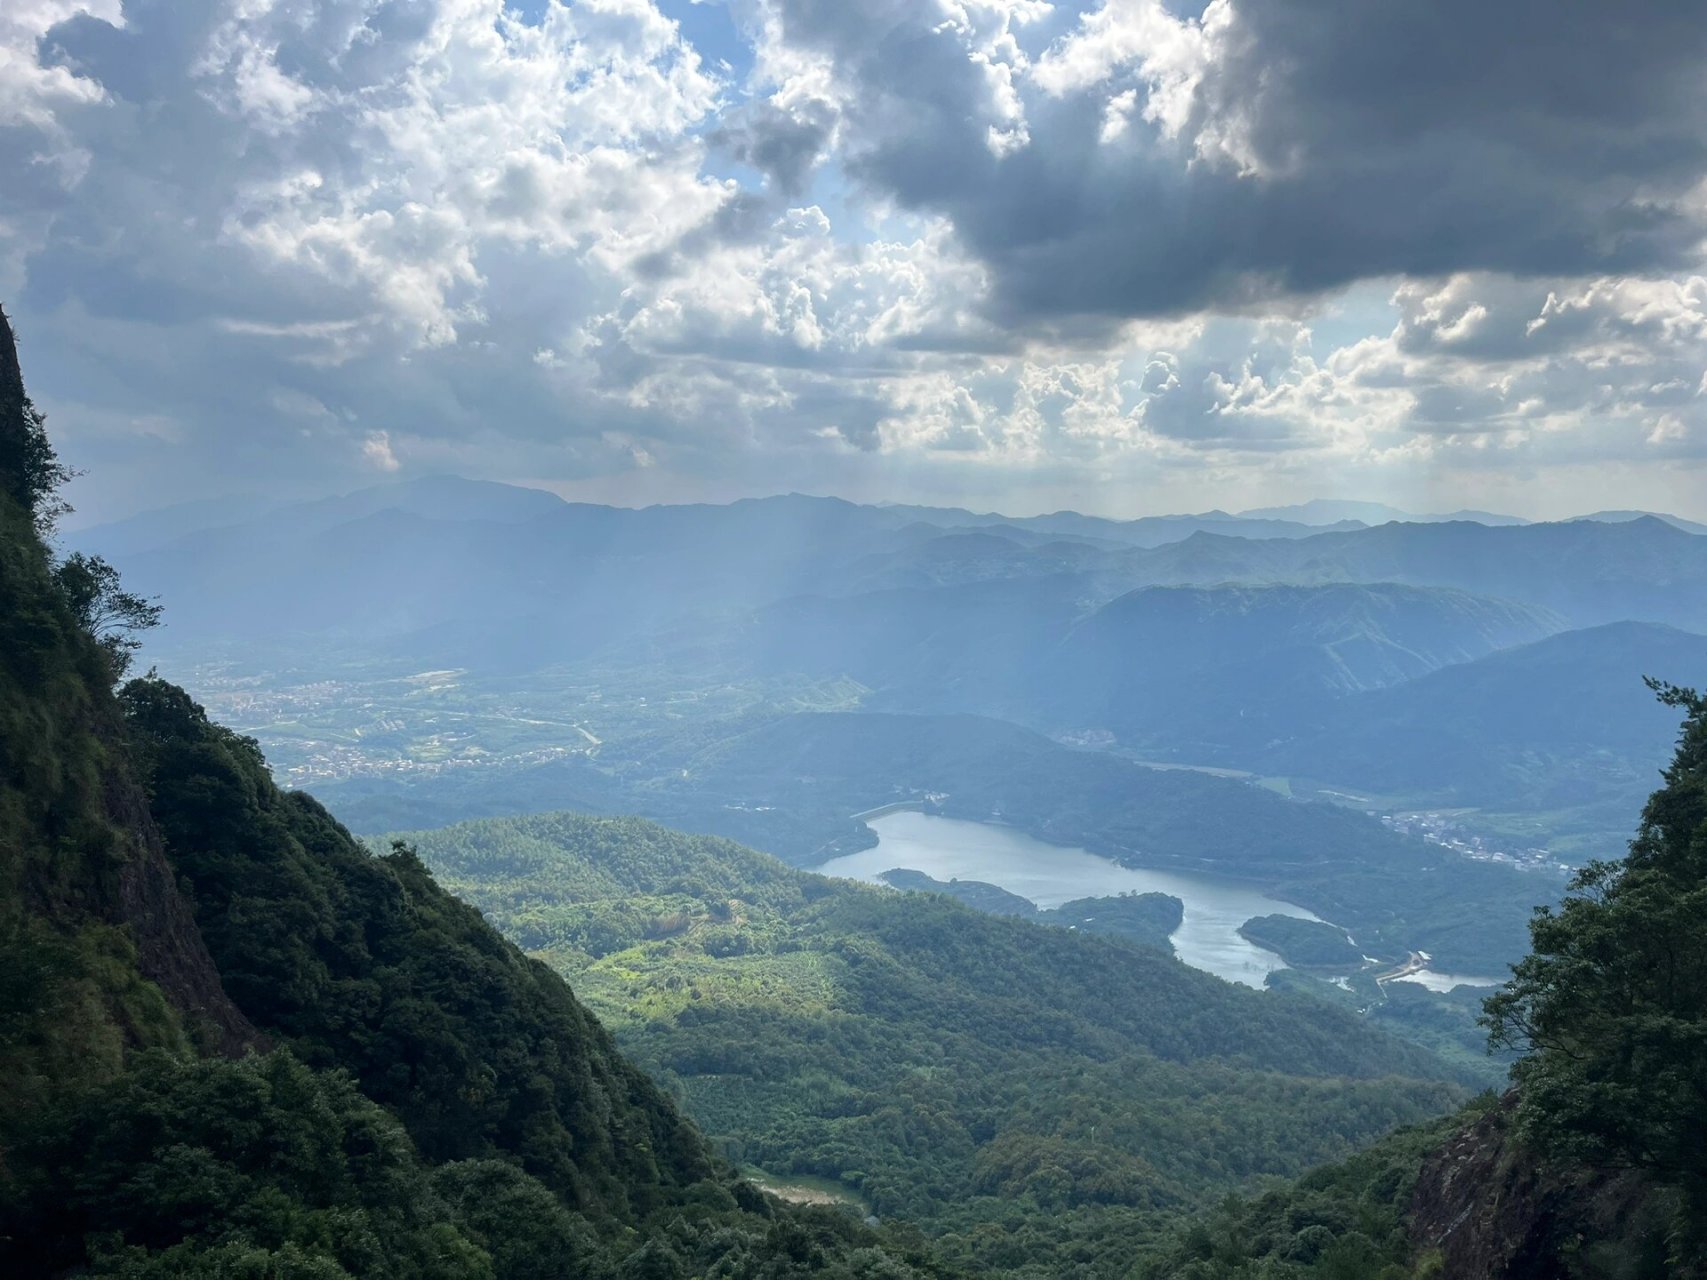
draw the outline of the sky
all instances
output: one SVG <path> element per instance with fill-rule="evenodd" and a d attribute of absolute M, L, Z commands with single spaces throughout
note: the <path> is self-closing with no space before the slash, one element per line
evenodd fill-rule
<path fill-rule="evenodd" d="M 574 499 L 635 505 L 798 491 L 1033 513 L 1064 508 L 1124 516 L 1360 496 L 1423 511 L 1476 507 L 1544 518 L 1615 507 L 1707 517 L 1707 14 L 1674 0 L 1447 0 L 1397 5 L 1355 0 L 584 0 L 4 0 L 0 5 L 0 297 L 17 326 L 26 377 L 66 460 L 84 471 L 69 493 L 85 523 L 192 498 L 311 495 L 446 472 L 547 487 Z"/>

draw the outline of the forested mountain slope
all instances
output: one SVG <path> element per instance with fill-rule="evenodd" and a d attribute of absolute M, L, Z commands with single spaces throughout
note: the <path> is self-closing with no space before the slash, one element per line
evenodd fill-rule
<path fill-rule="evenodd" d="M 740 631 L 736 648 L 754 673 L 798 672 L 819 678 L 847 675 L 868 688 L 873 709 L 995 714 L 1051 729 L 1112 731 L 1122 742 L 1147 745 L 1197 763 L 1215 763 L 1230 751 L 1263 746 L 1340 695 L 1400 683 L 1439 668 L 1551 635 L 1567 624 L 1549 611 L 1447 589 L 1371 584 L 1145 587 L 1104 603 L 1080 576 L 1061 572 L 923 588 L 796 597 L 761 611 Z"/>
<path fill-rule="evenodd" d="M 785 1211 L 733 1176 L 668 1099 L 626 1059 L 555 974 L 520 953 L 405 852 L 374 859 L 309 798 L 277 790 L 254 743 L 210 723 L 181 690 L 149 677 L 111 693 L 128 651 L 110 608 L 147 620 L 85 561 L 54 562 L 44 542 L 63 472 L 21 385 L 10 327 L 0 324 L 0 959 L 0 1269 L 17 1276 L 513 1277 L 722 1274 L 911 1276 L 913 1267 L 844 1215 Z"/>
<path fill-rule="evenodd" d="M 1109 729 L 1123 742 L 1149 745 L 1194 763 L 1223 763 L 1245 749 L 1294 735 L 1300 718 L 1307 720 L 1340 696 L 1397 684 L 1557 632 L 1565 623 L 1550 611 L 1453 590 L 1374 584 L 1142 589 L 1117 598 L 1077 624 L 1031 673 L 1028 700 L 1034 718 L 1045 723 Z"/>
<path fill-rule="evenodd" d="M 1626 859 L 1584 867 L 1560 910 L 1538 912 L 1532 924 L 1533 951 L 1517 968 L 1512 984 L 1487 1001 L 1487 1023 L 1496 1042 L 1524 1051 L 1513 1070 L 1515 1089 L 1450 1121 L 1394 1136 L 1343 1165 L 1315 1171 L 1292 1186 L 1249 1201 L 1230 1200 L 1150 1255 L 1134 1274 L 1159 1280 L 1336 1280 L 1353 1277 L 1381 1280 L 1696 1280 L 1707 1273 L 1707 1160 L 1699 1137 L 1707 1128 L 1702 1047 L 1707 1033 L 1707 696 L 1660 684 L 1661 701 L 1685 716 L 1674 759 L 1647 805 Z"/>
<path fill-rule="evenodd" d="M 1265 768 L 1385 792 L 1401 791 L 1439 804 L 1550 807 L 1608 800 L 1627 801 L 1635 814 L 1665 756 L 1674 718 L 1641 684 L 1643 674 L 1690 683 L 1707 675 L 1707 636 L 1658 625 L 1626 622 L 1567 632 L 1437 671 L 1403 684 L 1361 694 L 1323 710 L 1321 723 L 1253 761 Z"/>
<path fill-rule="evenodd" d="M 619 1038 L 732 1154 L 779 1176 L 819 1176 L 882 1214 L 923 1224 L 949 1257 L 981 1275 L 1123 1275 L 1141 1246 L 1183 1210 L 1264 1175 L 1293 1173 L 1461 1100 L 1468 1075 L 1382 1033 L 1354 1013 L 1299 996 L 1241 989 L 1150 948 L 976 912 L 934 894 L 898 893 L 807 874 L 723 840 L 682 835 L 639 820 L 550 814 L 475 822 L 404 836 L 449 887 L 478 906 L 513 939 L 563 972 Z"/>

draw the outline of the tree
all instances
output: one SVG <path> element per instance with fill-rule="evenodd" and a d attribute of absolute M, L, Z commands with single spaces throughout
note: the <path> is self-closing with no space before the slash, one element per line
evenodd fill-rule
<path fill-rule="evenodd" d="M 58 517 L 69 511 L 69 506 L 57 495 L 60 488 L 75 472 L 60 463 L 45 430 L 45 418 L 33 405 L 23 386 L 14 335 L 7 317 L 0 310 L 0 489 L 29 511 L 40 535 L 48 535 Z"/>
<path fill-rule="evenodd" d="M 1662 702 L 1685 712 L 1676 755 L 1644 811 L 1638 832 L 1623 863 L 1595 862 L 1578 871 L 1560 910 L 1538 909 L 1531 925 L 1533 953 L 1516 967 L 1509 987 L 1486 1002 L 1484 1019 L 1493 1045 L 1528 1050 L 1513 1072 L 1520 1089 L 1519 1125 L 1544 1151 L 1600 1167 L 1643 1169 L 1680 1186 L 1698 1207 L 1707 1184 L 1707 945 L 1707 698 L 1694 690 L 1648 680 Z"/>
<path fill-rule="evenodd" d="M 71 555 L 55 569 L 55 577 L 82 628 L 94 637 L 109 659 L 115 680 L 122 678 L 141 642 L 136 634 L 159 625 L 162 605 L 124 589 L 117 569 L 98 556 L 89 556 L 79 552 Z"/>

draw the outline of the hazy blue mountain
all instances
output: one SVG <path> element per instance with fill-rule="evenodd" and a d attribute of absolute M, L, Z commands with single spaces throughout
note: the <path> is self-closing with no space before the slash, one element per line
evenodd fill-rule
<path fill-rule="evenodd" d="M 195 543 L 232 538 L 244 544 L 305 537 L 388 511 L 447 521 L 484 520 L 506 523 L 524 523 L 568 504 L 544 490 L 450 476 L 433 476 L 381 484 L 318 500 L 288 503 L 252 498 L 185 503 L 116 522 L 92 526 L 68 535 L 67 542 L 111 559 L 153 550 L 184 540 Z"/>
<path fill-rule="evenodd" d="M 73 549 L 100 554 L 110 559 L 121 559 L 168 544 L 188 535 L 205 530 L 243 524 L 269 512 L 282 504 L 252 495 L 242 497 L 198 500 L 143 512 L 125 519 L 80 527 L 63 532 L 63 541 Z"/>
<path fill-rule="evenodd" d="M 478 520 L 518 524 L 556 511 L 568 504 L 556 495 L 540 489 L 444 475 L 419 478 L 375 486 L 291 508 L 279 514 L 298 529 L 324 529 L 386 511 L 397 511 L 442 520 Z"/>
<path fill-rule="evenodd" d="M 1652 516 L 1619 523 L 1580 521 L 1491 528 L 1468 520 L 1433 524 L 1388 524 L 1351 533 L 1325 533 L 1306 539 L 1249 541 L 1202 533 L 1167 547 L 1128 553 L 1123 571 L 1139 582 L 1186 585 L 1225 582 L 1385 582 L 1454 588 L 1553 609 L 1579 627 L 1623 620 L 1663 622 L 1689 629 L 1707 628 L 1707 539 L 1700 539 Z"/>
<path fill-rule="evenodd" d="M 897 588 L 846 596 L 798 596 L 767 607 L 746 620 L 729 649 L 757 675 L 796 672 L 821 677 L 848 675 L 874 691 L 878 704 L 900 709 L 1023 710 L 1031 698 L 1031 680 L 1075 622 L 1094 605 L 1079 576 L 1063 574 L 1041 577 L 1008 577 L 941 585 Z"/>
<path fill-rule="evenodd" d="M 1216 533 L 1230 537 L 1254 539 L 1310 537 L 1323 530 L 1307 522 L 1284 519 L 1262 519 L 1231 515 L 1220 510 L 1197 514 L 1152 516 L 1122 521 L 1097 521 L 1092 525 L 1091 518 L 1065 513 L 1035 518 L 1057 533 L 1073 533 L 1112 538 L 1129 546 L 1154 547 L 1178 542 L 1196 533 Z M 1349 532 L 1364 527 L 1364 522 L 1353 518 L 1326 522 L 1335 531 Z"/>
<path fill-rule="evenodd" d="M 1583 520 L 1610 523 L 1621 523 L 1648 517 L 1660 520 L 1686 532 L 1699 535 L 1707 534 L 1707 525 L 1670 514 L 1632 510 L 1608 510 L 1594 513 L 1577 518 Z"/>
<path fill-rule="evenodd" d="M 1446 589 L 1354 584 L 1142 588 L 1102 605 L 1082 576 L 1060 574 L 880 591 L 846 597 L 798 597 L 756 613 L 731 647 L 758 673 L 851 677 L 872 691 L 871 706 L 900 710 L 962 711 L 1005 716 L 1057 731 L 1110 730 L 1123 741 L 1197 763 L 1213 763 L 1235 744 L 1261 745 L 1325 699 L 1391 684 L 1564 629 L 1566 623 L 1549 611 Z"/>
<path fill-rule="evenodd" d="M 1094 607 L 1141 585 L 1384 582 L 1456 588 L 1554 609 L 1581 626 L 1628 618 L 1707 626 L 1707 585 L 1707 543 L 1654 518 L 1493 528 L 1471 522 L 1396 524 L 1299 536 L 1249 537 L 1202 531 L 1159 546 L 1120 545 L 1123 523 L 1057 516 L 944 529 L 936 537 L 917 511 L 794 495 L 733 503 L 629 509 L 566 503 L 542 491 L 442 478 L 382 486 L 333 499 L 281 508 L 240 524 L 191 532 L 145 550 L 126 551 L 121 529 L 110 553 L 140 591 L 162 597 L 186 633 L 243 637 L 322 633 L 398 637 L 442 626 L 489 633 L 496 619 L 531 618 L 542 634 L 562 634 L 575 652 L 704 613 L 737 614 L 804 593 L 839 595 L 884 586 L 925 586 L 1080 575 L 1079 595 Z M 106 553 L 99 530 L 88 530 L 79 544 Z M 1042 530 L 1040 520 L 1073 526 Z"/>
<path fill-rule="evenodd" d="M 1690 686 L 1707 685 L 1707 636 L 1653 624 L 1621 623 L 1564 633 L 1428 674 L 1414 681 L 1354 696 L 1329 707 L 1317 730 L 1270 753 L 1262 763 L 1278 771 L 1390 793 L 1427 796 L 1436 804 L 1552 809 L 1609 802 L 1621 807 L 1614 829 L 1628 825 L 1672 749 L 1677 713 L 1659 703 L 1642 683 L 1643 674 Z"/>
<path fill-rule="evenodd" d="M 898 549 L 870 556 L 849 565 L 841 591 L 959 585 L 987 581 L 1096 572 L 1109 566 L 1109 549 L 1086 541 L 1058 539 L 1046 542 L 1024 542 L 1004 525 L 943 534 L 940 530 Z"/>
<path fill-rule="evenodd" d="M 1521 517 L 1468 509 L 1447 513 L 1414 513 L 1379 502 L 1317 498 L 1300 504 L 1252 509 L 1238 513 L 1240 519 L 1299 522 L 1307 525 L 1322 526 L 1350 520 L 1373 526 L 1390 522 L 1431 523 L 1463 520 L 1494 526 L 1517 525 L 1530 523 Z"/>
<path fill-rule="evenodd" d="M 481 490 L 447 516 L 431 492 L 392 506 L 375 490 L 351 503 L 286 510 L 247 525 L 201 532 L 120 562 L 136 589 L 165 600 L 183 633 L 278 641 L 324 634 L 377 643 L 411 661 L 407 637 L 421 633 L 423 659 L 446 647 L 476 657 L 483 643 L 525 626 L 540 641 L 542 660 L 558 661 L 671 624 L 696 611 L 753 608 L 841 575 L 849 562 L 887 544 L 894 518 L 832 499 L 784 498 L 717 506 L 628 509 L 562 502 L 542 493 L 532 519 L 488 519 L 487 499 L 506 503 L 515 490 L 500 493 Z"/>
<path fill-rule="evenodd" d="M 1291 734 L 1296 718 L 1310 714 L 1324 699 L 1397 684 L 1451 664 L 1465 662 L 1563 630 L 1563 620 L 1547 610 L 1453 590 L 1389 585 L 1335 584 L 1322 586 L 1150 587 L 1119 597 L 1077 624 L 1033 675 L 1032 705 L 1062 726 L 1108 728 L 1124 741 L 1173 750 L 1200 764 L 1223 754 L 1228 747 Z"/>
<path fill-rule="evenodd" d="M 1068 510 L 1028 517 L 1013 517 L 990 513 L 973 513 L 961 509 L 887 504 L 881 510 L 907 513 L 919 522 L 945 529 L 1002 526 L 1060 537 L 1081 538 L 1118 545 L 1151 547 L 1179 541 L 1197 532 L 1212 532 L 1245 538 L 1306 537 L 1322 531 L 1320 524 L 1328 524 L 1343 532 L 1363 527 L 1364 522 L 1354 518 L 1337 518 L 1327 521 L 1309 521 L 1287 518 L 1252 518 L 1217 510 L 1193 514 L 1165 514 L 1126 519 L 1091 516 Z"/>

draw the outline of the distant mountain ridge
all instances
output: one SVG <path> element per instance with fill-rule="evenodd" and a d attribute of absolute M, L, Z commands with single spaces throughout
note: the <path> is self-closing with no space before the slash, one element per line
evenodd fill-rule
<path fill-rule="evenodd" d="M 873 513 L 886 528 L 912 522 L 945 530 L 995 527 L 1053 538 L 1079 538 L 1116 545 L 1159 547 L 1201 531 L 1255 539 L 1308 537 L 1324 531 L 1345 532 L 1380 524 L 1469 522 L 1498 527 L 1536 523 L 1526 518 L 1481 510 L 1419 513 L 1377 502 L 1320 498 L 1292 505 L 1118 518 L 1064 511 L 1028 516 L 901 503 L 858 504 L 839 499 L 793 493 L 740 500 L 726 505 L 832 503 Z M 108 554 L 149 550 L 188 535 L 266 520 L 276 513 L 304 528 L 327 527 L 382 510 L 397 509 L 439 519 L 523 522 L 568 506 L 595 507 L 599 504 L 572 503 L 545 489 L 445 474 L 399 480 L 312 500 L 282 501 L 257 496 L 202 500 L 146 511 L 124 519 L 81 526 L 66 536 L 77 546 L 88 546 Z M 1707 524 L 1664 513 L 1610 509 L 1565 519 L 1619 523 L 1649 515 L 1692 533 L 1707 534 Z M 636 512 L 705 511 L 716 503 L 598 509 Z"/>
<path fill-rule="evenodd" d="M 1435 671 L 1410 682 L 1356 695 L 1323 710 L 1326 718 L 1314 731 L 1265 755 L 1260 766 L 1382 791 L 1432 792 L 1441 805 L 1515 805 L 1526 799 L 1543 809 L 1620 797 L 1633 806 L 1647 793 L 1672 743 L 1676 716 L 1643 686 L 1644 674 L 1690 686 L 1707 684 L 1707 636 L 1655 624 L 1625 622 L 1566 632 Z"/>
<path fill-rule="evenodd" d="M 1356 500 L 1317 498 L 1299 504 L 1251 509 L 1237 513 L 1240 519 L 1295 521 L 1312 525 L 1326 525 L 1348 520 L 1373 525 L 1395 522 L 1408 523 L 1435 523 L 1455 521 L 1468 521 L 1495 526 L 1530 524 L 1526 518 L 1484 511 L 1463 509 L 1448 513 L 1416 513 L 1382 503 Z"/>
<path fill-rule="evenodd" d="M 1574 518 L 1580 520 L 1608 523 L 1620 523 L 1647 518 L 1656 519 L 1689 533 L 1699 535 L 1707 535 L 1707 524 L 1678 517 L 1670 514 L 1633 510 L 1608 510 Z"/>
<path fill-rule="evenodd" d="M 1211 762 L 1231 723 L 1246 743 L 1276 732 L 1324 699 L 1397 682 L 1566 629 L 1566 620 L 1547 610 L 1443 588 L 1354 583 L 1141 587 L 1098 606 L 1071 573 L 1031 579 L 993 576 L 967 583 L 900 588 L 850 596 L 798 596 L 756 613 L 733 646 L 755 672 L 796 669 L 821 677 L 846 674 L 872 689 L 871 706 L 894 710 L 958 711 L 1003 716 L 1054 730 L 1111 729 L 1122 742 L 1157 744 L 1199 763 Z"/>
<path fill-rule="evenodd" d="M 1330 584 L 1307 587 L 1277 584 L 1248 587 L 1146 587 L 1119 597 L 1075 625 L 1036 676 L 1031 696 L 1039 710 L 1052 707 L 1065 723 L 1111 728 L 1123 741 L 1170 744 L 1187 759 L 1213 760 L 1213 742 L 1236 724 L 1244 741 L 1291 734 L 1295 722 L 1329 698 L 1394 685 L 1563 630 L 1566 622 L 1550 611 L 1459 591 L 1380 584 Z M 1187 745 L 1192 730 L 1200 738 L 1200 750 Z"/>
<path fill-rule="evenodd" d="M 736 615 L 800 595 L 847 595 L 896 586 L 951 587 L 970 582 L 1071 576 L 1086 611 L 1138 587 L 1163 585 L 1381 583 L 1456 589 L 1552 610 L 1577 626 L 1632 619 L 1707 629 L 1707 541 L 1655 517 L 1495 527 L 1464 521 L 1323 531 L 1299 525 L 1276 537 L 1229 536 L 1195 518 L 1171 525 L 1170 542 L 1141 546 L 1121 537 L 1121 524 L 1072 518 L 1073 529 L 1041 530 L 1038 520 L 931 527 L 914 511 L 798 496 L 708 505 L 629 509 L 565 503 L 549 493 L 459 481 L 420 481 L 270 512 L 246 523 L 188 533 L 150 549 L 127 551 L 123 530 L 110 548 L 98 528 L 77 534 L 72 546 L 111 556 L 145 594 L 161 596 L 182 630 L 161 637 L 168 646 L 181 634 L 274 642 L 293 636 L 386 637 L 389 652 L 410 633 L 450 627 L 469 651 L 518 624 L 561 642 L 565 657 L 636 638 L 700 615 Z"/>

